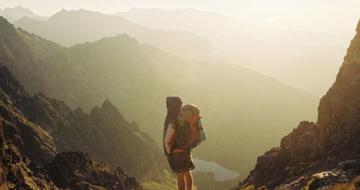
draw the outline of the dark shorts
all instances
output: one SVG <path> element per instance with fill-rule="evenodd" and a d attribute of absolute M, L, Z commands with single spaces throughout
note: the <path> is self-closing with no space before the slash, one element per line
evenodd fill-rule
<path fill-rule="evenodd" d="M 170 167 L 174 173 L 177 173 L 191 170 L 195 168 L 194 164 L 193 163 L 190 151 L 183 151 L 185 152 L 175 153 L 169 154 L 167 158 L 170 166 Z"/>

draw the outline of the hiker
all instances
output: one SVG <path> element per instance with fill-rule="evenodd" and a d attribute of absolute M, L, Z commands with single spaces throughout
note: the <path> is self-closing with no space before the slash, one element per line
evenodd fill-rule
<path fill-rule="evenodd" d="M 163 142 L 164 140 L 164 151 L 167 156 L 169 164 L 173 172 L 176 173 L 178 182 L 178 190 L 192 190 L 192 177 L 191 170 L 195 168 L 191 156 L 191 150 L 199 144 L 206 139 L 206 137 L 200 121 L 200 110 L 194 105 L 189 104 L 182 107 L 182 103 L 181 98 L 177 97 L 168 97 L 166 101 L 167 108 L 168 112 L 165 120 Z"/>

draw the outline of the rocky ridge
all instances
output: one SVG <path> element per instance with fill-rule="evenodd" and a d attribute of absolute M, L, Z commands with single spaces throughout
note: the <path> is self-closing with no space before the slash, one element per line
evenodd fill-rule
<path fill-rule="evenodd" d="M 66 105 L 54 99 L 50 99 L 42 94 L 38 94 L 33 97 L 29 96 L 23 87 L 12 75 L 5 66 L 0 66 L 0 172 L 0 184 L 1 189 L 54 189 L 62 188 L 79 189 L 115 189 L 119 190 L 142 189 L 138 182 L 134 177 L 130 177 L 119 167 L 112 168 L 104 164 L 97 164 L 92 157 L 87 153 L 65 150 L 63 142 L 59 140 L 64 133 L 64 129 L 54 128 L 54 126 L 65 127 L 72 127 L 58 124 L 65 121 L 54 118 L 61 118 L 72 112 Z M 110 106 L 110 102 L 106 101 L 103 106 Z M 43 118 L 42 122 L 35 120 L 38 118 Z M 51 107 L 45 107 L 39 105 L 51 105 Z M 109 108 L 105 109 L 103 111 L 109 111 Z M 71 142 L 66 145 L 71 146 Z M 75 150 L 77 147 L 70 148 Z M 112 106 L 111 109 L 117 109 Z M 51 102 L 51 104 L 44 104 Z"/>
<path fill-rule="evenodd" d="M 129 123 L 111 102 L 107 100 L 99 107 L 97 106 L 92 109 L 90 113 L 86 113 L 80 108 L 73 110 L 63 102 L 55 99 L 51 99 L 42 93 L 38 93 L 31 97 L 27 94 L 22 85 L 18 83 L 8 70 L 2 66 L 0 79 L 6 82 L 1 86 L 3 90 L 12 97 L 14 105 L 26 118 L 40 126 L 39 128 L 46 132 L 51 138 L 58 152 L 71 151 L 82 151 L 87 152 L 98 161 L 108 163 L 112 169 L 120 166 L 130 174 L 145 180 L 160 177 L 163 171 L 167 169 L 165 163 L 164 158 L 162 153 L 150 136 L 140 130 L 135 122 Z"/>
<path fill-rule="evenodd" d="M 300 123 L 296 129 L 282 139 L 279 147 L 271 149 L 257 159 L 257 163 L 254 169 L 246 179 L 240 183 L 237 189 L 301 189 L 305 188 L 310 189 L 360 189 L 360 183 L 360 103 L 360 22 L 357 28 L 357 33 L 351 43 L 338 74 L 335 82 L 325 95 L 321 100 L 318 110 L 318 119 L 316 123 L 304 121 Z"/>

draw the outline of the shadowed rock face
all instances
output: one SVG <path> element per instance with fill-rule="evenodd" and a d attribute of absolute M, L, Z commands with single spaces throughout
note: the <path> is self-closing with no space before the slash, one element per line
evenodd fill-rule
<path fill-rule="evenodd" d="M 107 163 L 113 169 L 119 166 L 130 174 L 143 179 L 147 179 L 159 177 L 166 168 L 164 157 L 162 153 L 153 140 L 146 134 L 140 131 L 135 123 L 128 123 L 113 104 L 107 100 L 99 107 L 94 107 L 89 114 L 80 109 L 72 110 L 62 102 L 54 99 L 51 99 L 40 93 L 35 95 L 33 99 L 27 103 L 23 110 L 25 114 L 31 120 L 38 123 L 54 137 L 54 141 L 59 152 L 78 150 L 89 152 L 96 160 Z"/>
<path fill-rule="evenodd" d="M 47 181 L 47 176 L 31 170 L 29 166 L 34 165 L 40 166 L 53 159 L 56 153 L 56 147 L 50 134 L 38 125 L 28 120 L 15 106 L 17 104 L 23 100 L 27 95 L 22 87 L 11 75 L 7 69 L 1 66 L 0 69 L 0 189 L 38 189 L 41 187 L 44 189 L 56 189 L 56 187 L 51 181 Z"/>
<path fill-rule="evenodd" d="M 135 129 L 138 134 L 134 134 L 133 129 L 110 102 L 106 101 L 98 111 L 93 111 L 93 116 L 84 113 L 79 110 L 73 111 L 62 102 L 48 98 L 40 93 L 31 98 L 26 92 L 23 87 L 11 74 L 5 67 L 0 65 L 0 189 L 56 189 L 60 188 L 81 189 L 113 189 L 119 190 L 142 189 L 135 178 L 129 177 L 119 168 L 114 166 L 112 173 L 110 168 L 103 164 L 98 164 L 87 154 L 79 152 L 58 152 L 70 149 L 85 150 L 90 149 L 95 155 L 97 150 L 88 143 L 96 144 L 100 148 L 106 148 L 104 141 L 96 141 L 101 134 L 105 138 L 110 135 L 112 130 L 122 129 L 122 131 L 115 132 L 115 136 L 122 132 L 130 137 L 140 136 L 131 143 L 144 143 L 142 149 L 147 149 L 145 141 L 152 141 L 147 136 L 140 142 L 141 132 Z M 111 158 L 110 151 L 121 151 L 113 148 L 114 144 L 109 143 L 109 152 L 100 152 Z M 122 157 L 121 161 L 126 164 L 135 163 L 134 159 L 128 162 L 128 157 Z M 92 117 L 97 118 L 97 124 L 89 125 L 82 132 L 81 128 L 87 124 L 94 123 Z M 110 130 L 105 133 L 98 127 L 106 127 Z M 130 153 L 122 150 L 125 155 Z M 93 135 L 93 139 L 86 139 Z M 124 144 L 123 140 L 117 143 Z M 79 142 L 79 147 L 74 145 Z M 127 169 L 131 170 L 132 164 Z M 123 144 L 120 148 L 126 148 Z M 83 139 L 81 133 L 84 132 Z"/>
<path fill-rule="evenodd" d="M 258 158 L 257 163 L 254 169 L 244 181 L 240 183 L 238 189 L 247 189 L 265 188 L 272 189 L 300 189 L 304 187 L 314 189 L 323 187 L 331 189 L 334 185 L 344 188 L 356 188 L 359 184 L 357 176 L 360 176 L 359 168 L 360 164 L 360 73 L 360 24 L 359 22 L 356 35 L 352 41 L 343 64 L 338 73 L 336 81 L 326 94 L 321 100 L 318 110 L 318 121 L 315 123 L 305 121 L 300 123 L 298 127 L 281 140 L 281 144 L 279 148 L 274 148 Z M 342 187 L 346 182 L 348 186 Z"/>
<path fill-rule="evenodd" d="M 34 162 L 41 164 L 51 160 L 56 153 L 56 148 L 52 136 L 38 125 L 30 121 L 25 117 L 23 115 L 19 109 L 15 106 L 28 99 L 27 94 L 21 85 L 16 81 L 5 67 L 0 66 L 0 121 L 6 143 L 10 143 L 17 147 L 18 150 Z"/>
<path fill-rule="evenodd" d="M 356 35 L 352 41 L 344 60 L 344 62 L 339 72 L 335 83 L 321 100 L 319 108 L 318 124 L 321 129 L 323 153 L 326 154 L 342 154 L 343 150 L 347 152 L 346 155 L 352 156 L 357 154 L 360 143 L 359 134 L 360 136 L 360 98 L 359 100 L 360 91 L 360 22 L 359 24 Z"/>
<path fill-rule="evenodd" d="M 82 189 L 106 189 L 110 190 L 141 189 L 140 185 L 138 183 L 135 178 L 129 177 L 119 168 L 115 169 L 112 174 L 105 165 L 97 164 L 86 154 L 78 152 L 67 152 L 65 153 L 61 153 L 55 156 L 54 160 L 46 166 L 46 170 L 52 180 L 57 186 L 61 188 Z"/>

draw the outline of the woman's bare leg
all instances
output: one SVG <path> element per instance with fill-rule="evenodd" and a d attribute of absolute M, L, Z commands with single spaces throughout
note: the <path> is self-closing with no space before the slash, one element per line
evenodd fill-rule
<path fill-rule="evenodd" d="M 193 181 L 191 171 L 186 171 L 184 174 L 185 178 L 186 190 L 192 190 L 193 185 Z"/>
<path fill-rule="evenodd" d="M 186 190 L 185 187 L 185 176 L 184 172 L 181 172 L 177 173 L 178 188 L 180 190 Z"/>

